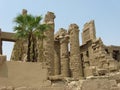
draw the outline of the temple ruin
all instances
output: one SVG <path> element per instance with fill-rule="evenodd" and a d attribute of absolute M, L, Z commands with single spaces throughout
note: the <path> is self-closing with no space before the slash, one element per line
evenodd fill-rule
<path fill-rule="evenodd" d="M 80 46 L 79 37 L 79 27 L 76 23 L 70 24 L 70 25 L 68 29 L 61 28 L 54 34 L 55 21 L 54 23 L 55 16 L 53 12 L 48 12 L 45 16 L 44 23 L 48 24 L 52 27 L 43 34 L 47 36 L 46 37 L 43 41 L 43 43 L 39 40 L 38 40 L 36 48 L 37 60 L 38 58 L 37 63 L 40 63 L 41 67 L 47 70 L 48 70 L 48 74 L 49 80 L 55 81 L 56 80 L 62 80 L 67 77 L 67 78 L 71 78 L 73 80 L 84 80 L 91 76 L 96 76 L 94 77 L 101 76 L 105 76 L 111 74 L 109 73 L 114 73 L 119 72 L 120 68 L 120 46 L 106 46 L 103 42 L 101 38 L 97 38 L 94 20 L 91 20 L 91 21 L 84 24 L 84 28 L 83 28 L 81 36 L 82 36 L 82 43 Z M 0 65 L 2 65 L 2 63 L 6 60 L 1 61 L 3 57 L 5 59 L 5 56 L 2 56 L 2 41 L 11 41 L 15 42 L 11 57 L 11 62 L 19 61 L 22 62 L 26 62 L 27 52 L 27 45 L 26 41 L 22 40 L 15 39 L 14 34 L 15 33 L 11 33 L 5 32 L 0 31 L 0 55 L 1 53 L 0 60 Z M 43 52 L 43 56 L 41 58 L 41 51 Z M 43 44 L 43 48 L 41 50 L 41 44 Z M 86 89 L 81 89 L 84 90 L 88 90 Z M 116 89 L 114 90 L 119 90 L 120 89 Z M 114 89 L 111 89 L 109 90 L 113 90 Z"/>

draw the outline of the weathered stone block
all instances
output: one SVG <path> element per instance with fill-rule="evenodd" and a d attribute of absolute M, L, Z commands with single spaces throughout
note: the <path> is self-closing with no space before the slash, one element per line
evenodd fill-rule
<path fill-rule="evenodd" d="M 118 87 L 113 87 L 109 90 L 120 90 L 120 88 Z"/>
<path fill-rule="evenodd" d="M 93 66 L 94 67 L 90 66 L 92 67 L 88 67 L 84 69 L 85 77 L 92 76 L 94 76 L 96 73 L 96 68 Z"/>
<path fill-rule="evenodd" d="M 110 80 L 110 83 L 111 87 L 117 87 L 117 83 L 116 80 Z"/>
<path fill-rule="evenodd" d="M 98 75 L 102 76 L 100 75 L 106 75 L 107 72 L 109 72 L 105 69 L 97 69 L 97 70 Z"/>
<path fill-rule="evenodd" d="M 14 90 L 28 90 L 28 88 L 26 87 L 19 87 Z"/>
<path fill-rule="evenodd" d="M 112 61 L 109 62 L 110 64 L 109 68 L 110 72 L 117 71 L 118 69 L 117 62 L 116 62 L 112 60 Z"/>
<path fill-rule="evenodd" d="M 7 90 L 13 90 L 15 89 L 11 86 L 9 86 L 8 85 Z"/>
<path fill-rule="evenodd" d="M 87 80 L 83 82 L 82 86 L 82 90 L 110 90 L 110 84 L 108 80 L 106 79 L 97 79 L 95 80 Z"/>
<path fill-rule="evenodd" d="M 0 87 L 0 90 L 7 90 L 7 88 L 3 86 L 4 87 Z"/>
<path fill-rule="evenodd" d="M 6 56 L 2 55 L 0 55 L 0 65 L 2 65 L 6 60 Z"/>

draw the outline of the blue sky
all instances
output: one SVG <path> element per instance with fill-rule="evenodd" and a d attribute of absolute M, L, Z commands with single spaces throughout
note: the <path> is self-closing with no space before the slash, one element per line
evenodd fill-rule
<path fill-rule="evenodd" d="M 71 23 L 75 23 L 79 25 L 80 31 L 81 32 L 82 32 L 83 26 L 85 23 L 91 20 L 95 20 L 96 29 L 97 35 L 97 37 L 101 37 L 105 45 L 120 45 L 120 4 L 120 0 L 0 0 L 0 28 L 3 30 L 1 31 L 13 32 L 13 26 L 15 25 L 13 22 L 14 17 L 16 17 L 20 12 L 21 14 L 22 9 L 27 9 L 28 11 L 28 13 L 30 13 L 34 15 L 42 15 L 44 18 L 44 15 L 48 12 L 46 11 L 51 11 L 55 13 L 56 17 L 55 22 L 55 31 L 62 27 L 63 28 L 68 29 L 68 27 Z M 3 52 L 5 56 L 6 54 L 9 59 L 11 52 L 13 44 L 12 43 L 4 42 L 3 43 Z"/>

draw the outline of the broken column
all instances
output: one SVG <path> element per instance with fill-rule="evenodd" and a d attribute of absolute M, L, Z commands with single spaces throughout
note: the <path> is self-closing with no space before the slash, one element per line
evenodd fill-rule
<path fill-rule="evenodd" d="M 59 34 L 59 30 L 54 36 L 54 75 L 60 75 L 61 71 L 61 65 L 60 62 L 61 64 L 60 59 L 60 47 Z"/>
<path fill-rule="evenodd" d="M 69 55 L 68 50 L 68 41 L 69 37 L 67 35 L 67 30 L 66 30 L 62 28 L 58 31 L 60 31 L 59 37 L 60 43 L 60 53 L 61 67 L 61 75 L 64 77 L 68 77 L 69 75 L 69 58 L 68 53 Z"/>
<path fill-rule="evenodd" d="M 80 53 L 79 38 L 79 27 L 75 24 L 71 24 L 69 27 L 69 32 L 68 30 L 70 37 L 70 64 L 71 76 L 76 79 L 79 79 L 83 77 L 82 60 L 81 62 Z"/>
<path fill-rule="evenodd" d="M 43 42 L 44 50 L 44 60 L 46 63 L 48 70 L 48 75 L 53 75 L 54 71 L 54 63 L 53 65 L 54 61 L 54 21 L 55 17 L 54 13 L 50 12 L 46 12 L 48 13 L 45 15 L 44 23 L 50 26 L 49 30 L 46 30 L 44 33 L 44 34 L 46 37 Z"/>

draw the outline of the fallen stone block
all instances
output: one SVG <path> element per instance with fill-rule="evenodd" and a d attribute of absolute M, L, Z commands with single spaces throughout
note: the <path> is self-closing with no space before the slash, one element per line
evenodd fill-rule
<path fill-rule="evenodd" d="M 3 86 L 4 87 L 0 87 L 0 90 L 7 90 L 7 88 Z"/>

